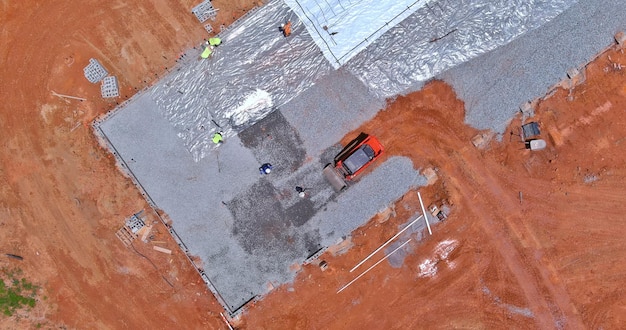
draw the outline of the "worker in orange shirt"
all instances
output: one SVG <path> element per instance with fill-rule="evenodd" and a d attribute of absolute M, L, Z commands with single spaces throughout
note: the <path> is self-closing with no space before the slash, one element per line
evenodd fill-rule
<path fill-rule="evenodd" d="M 287 23 L 285 24 L 281 24 L 281 26 L 280 30 L 283 34 L 285 37 L 289 37 L 292 31 L 291 21 L 287 21 Z"/>

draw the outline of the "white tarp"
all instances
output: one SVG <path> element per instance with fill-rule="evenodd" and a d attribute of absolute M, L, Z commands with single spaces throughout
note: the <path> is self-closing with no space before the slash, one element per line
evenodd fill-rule
<path fill-rule="evenodd" d="M 383 34 L 420 8 L 427 4 L 427 0 L 396 0 L 392 1 L 376 0 L 284 0 L 300 19 L 315 42 L 331 65 L 336 69 L 341 66 Z"/>
<path fill-rule="evenodd" d="M 519 36 L 548 22 L 574 4 L 578 0 L 510 0 L 504 1 L 482 0 L 463 1 L 453 0 L 412 0 L 412 9 L 402 12 L 399 4 L 404 1 L 378 0 L 273 0 L 253 11 L 220 34 L 223 42 L 208 60 L 189 57 L 186 65 L 179 67 L 156 85 L 150 92 L 164 117 L 171 121 L 185 144 L 196 160 L 202 159 L 215 148 L 212 137 L 216 131 L 223 131 L 228 136 L 252 125 L 305 91 L 344 62 L 342 69 L 361 80 L 374 98 L 384 99 L 416 89 L 424 82 L 452 67 L 468 61 L 508 43 Z M 328 26 L 327 35 L 337 42 L 336 49 L 348 50 L 339 61 L 327 60 L 330 50 L 318 34 L 303 27 L 308 18 L 300 20 L 286 3 L 297 4 L 312 3 L 327 20 L 318 26 Z M 289 18 L 293 21 L 293 34 L 285 39 L 277 28 Z M 384 24 L 385 19 L 373 20 L 387 16 L 394 17 L 395 26 L 377 27 L 373 36 L 371 25 Z M 372 35 L 363 43 L 358 34 Z M 393 10 L 401 12 L 400 16 L 389 15 Z M 336 7 L 345 11 L 341 16 Z M 367 50 L 356 53 L 369 44 Z"/>

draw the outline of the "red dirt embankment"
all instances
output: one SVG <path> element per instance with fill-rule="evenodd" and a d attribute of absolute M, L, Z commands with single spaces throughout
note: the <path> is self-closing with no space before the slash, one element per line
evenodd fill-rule
<path fill-rule="evenodd" d="M 422 91 L 397 99 L 371 121 L 358 129 L 378 136 L 387 149 L 387 156 L 398 155 L 410 157 L 417 168 L 436 167 L 439 181 L 421 190 L 426 203 L 447 199 L 454 208 L 446 222 L 435 227 L 433 234 L 421 242 L 410 242 L 414 252 L 406 257 L 402 268 L 392 268 L 389 263 L 383 262 L 342 292 L 336 291 L 384 256 L 379 254 L 353 273 L 348 272 L 352 267 L 398 231 L 398 225 L 408 222 L 419 207 L 415 192 L 410 192 L 395 205 L 396 216 L 383 224 L 375 219 L 353 234 L 354 247 L 342 256 L 323 255 L 330 268 L 323 273 L 317 266 L 306 266 L 294 283 L 276 290 L 249 310 L 242 320 L 242 327 L 252 329 L 296 328 L 305 329 L 388 328 L 398 329 L 415 328 L 617 328 L 625 322 L 626 296 L 622 283 L 626 270 L 625 215 L 626 175 L 626 115 L 626 70 L 612 63 L 626 63 L 626 55 L 613 49 L 588 66 L 586 82 L 570 90 L 559 89 L 538 103 L 534 120 L 539 122 L 548 146 L 545 150 L 532 152 L 525 149 L 517 134 L 521 119 L 515 119 L 500 142 L 492 141 L 487 150 L 478 150 L 469 142 L 478 132 L 463 123 L 464 107 L 451 88 L 440 82 L 429 83 Z M 424 270 L 434 270 L 426 260 L 436 267 L 436 275 L 428 276 Z M 445 246 L 452 250 L 446 257 Z"/>

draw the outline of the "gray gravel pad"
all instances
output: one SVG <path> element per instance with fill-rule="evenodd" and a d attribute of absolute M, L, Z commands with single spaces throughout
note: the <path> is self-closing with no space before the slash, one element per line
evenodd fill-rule
<path fill-rule="evenodd" d="M 302 146 L 302 142 L 298 134 L 295 130 L 285 119 L 280 111 L 275 110 L 266 117 L 262 119 L 250 127 L 239 133 L 239 137 L 245 147 L 251 150 L 260 164 L 268 162 L 272 164 L 273 168 L 273 173 L 272 177 L 281 176 L 292 173 L 300 167 L 304 162 L 306 151 Z"/>
<path fill-rule="evenodd" d="M 432 0 L 394 27 L 349 61 L 345 67 L 368 85 L 374 94 L 382 98 L 387 98 L 420 88 L 422 83 L 446 70 L 508 43 L 524 33 L 538 27 L 552 19 L 573 4 L 576 0 L 514 0 L 503 1 L 483 0 L 461 1 L 445 0 Z"/>
<path fill-rule="evenodd" d="M 351 184 L 346 191 L 337 195 L 323 178 L 322 169 L 326 161 L 311 157 L 304 159 L 297 132 L 278 111 L 249 129 L 254 133 L 242 140 L 235 136 L 227 138 L 223 144 L 202 160 L 196 161 L 187 150 L 169 121 L 155 110 L 156 105 L 148 94 L 137 95 L 123 110 L 116 112 L 99 126 L 113 145 L 120 164 L 140 182 L 152 201 L 172 219 L 174 230 L 188 248 L 190 254 L 200 257 L 206 274 L 231 311 L 235 310 L 255 296 L 265 294 L 269 288 L 268 284 L 277 285 L 291 281 L 295 274 L 289 270 L 291 265 L 301 263 L 309 256 L 321 248 L 335 243 L 369 220 L 377 212 L 402 196 L 408 188 L 426 183 L 426 179 L 420 176 L 408 158 L 392 157 Z M 277 158 L 286 157 L 286 163 L 300 165 L 283 167 L 267 176 L 258 173 L 260 162 L 257 155 L 270 155 Z M 330 159 L 342 146 L 333 145 L 320 152 Z M 262 131 L 278 137 L 276 141 L 264 143 Z M 306 198 L 300 198 L 295 190 L 296 185 L 306 188 Z"/>
<path fill-rule="evenodd" d="M 319 229 L 323 246 L 329 246 L 336 243 L 339 238 L 347 236 L 356 228 L 363 224 L 381 210 L 387 207 L 402 196 L 406 191 L 426 184 L 426 178 L 420 175 L 414 168 L 410 159 L 402 157 L 391 157 L 370 174 L 362 177 L 337 197 L 335 201 L 327 204 L 323 211 L 319 212 L 310 220 L 309 224 Z"/>
<path fill-rule="evenodd" d="M 323 69 L 316 72 L 315 77 L 325 76 L 316 85 L 285 104 L 262 125 L 282 140 L 268 143 L 255 133 L 242 139 L 228 134 L 225 144 L 215 149 L 209 148 L 205 158 L 195 159 L 181 135 L 211 136 L 210 118 L 199 115 L 179 126 L 173 125 L 148 94 L 140 95 L 100 125 L 124 165 L 138 180 L 148 193 L 151 200 L 168 214 L 176 231 L 193 254 L 203 259 L 205 271 L 232 311 L 256 295 L 265 294 L 268 282 L 279 284 L 293 280 L 294 274 L 288 269 L 291 264 L 300 262 L 319 247 L 332 245 L 366 222 L 379 211 L 402 196 L 407 190 L 427 183 L 406 157 L 392 157 L 352 184 L 342 194 L 335 194 L 322 177 L 321 170 L 328 158 L 332 158 L 334 145 L 344 135 L 375 115 L 385 105 L 370 94 L 366 86 L 344 70 L 327 73 Z M 614 32 L 624 28 L 626 12 L 620 10 L 623 2 L 611 0 L 578 3 L 552 22 L 519 38 L 512 43 L 449 71 L 440 76 L 453 86 L 467 105 L 467 121 L 475 127 L 501 129 L 522 102 L 542 94 L 550 86 L 562 78 L 567 68 L 584 62 L 610 43 Z M 261 177 L 258 168 L 264 155 L 277 159 L 281 172 Z M 295 185 L 306 187 L 308 196 L 303 199 L 296 195 Z M 400 254 L 389 261 L 396 265 L 402 262 Z M 174 89 L 167 91 L 181 95 Z"/>
<path fill-rule="evenodd" d="M 363 123 L 374 117 L 378 111 L 385 107 L 385 102 L 374 97 L 363 83 L 344 69 L 340 69 L 330 73 L 319 80 L 314 85 L 280 108 L 284 116 L 298 132 L 307 151 L 308 156 L 317 157 L 324 149 L 336 143 L 348 132 L 356 129 Z"/>
<path fill-rule="evenodd" d="M 466 110 L 466 122 L 472 126 L 481 129 L 489 128 L 497 132 L 504 132 L 508 123 L 518 110 L 521 104 L 545 94 L 550 87 L 566 77 L 567 69 L 585 64 L 599 52 L 612 43 L 614 34 L 618 31 L 626 29 L 626 12 L 623 0 L 598 0 L 596 1 L 580 1 L 548 23 L 537 29 L 527 33 L 509 44 L 445 72 L 440 77 L 454 87 L 460 99 L 465 100 Z"/>

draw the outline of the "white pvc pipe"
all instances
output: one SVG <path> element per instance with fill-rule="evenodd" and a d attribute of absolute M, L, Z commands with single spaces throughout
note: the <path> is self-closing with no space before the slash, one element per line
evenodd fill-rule
<path fill-rule="evenodd" d="M 350 270 L 350 272 L 352 272 L 361 265 L 365 262 L 389 243 L 396 238 L 405 231 L 411 226 L 419 220 L 422 216 L 420 216 L 417 218 L 409 224 L 399 232 L 391 238 L 364 259 Z"/>
<path fill-rule="evenodd" d="M 420 203 L 423 213 L 426 224 L 430 235 L 432 235 L 432 232 L 429 223 L 427 219 L 426 211 L 423 203 L 422 200 L 420 192 L 419 191 L 417 192 Z"/>
<path fill-rule="evenodd" d="M 86 99 L 84 98 L 72 96 L 69 95 L 59 94 L 54 91 L 52 91 L 52 94 L 55 96 L 65 98 L 73 99 L 82 101 L 86 101 Z"/>
<path fill-rule="evenodd" d="M 408 239 L 408 240 L 383 258 L 377 262 L 369 268 L 354 279 L 339 290 L 338 289 L 337 294 L 344 290 L 346 288 L 366 273 L 370 271 L 372 269 L 390 256 L 408 243 L 412 239 Z"/>

